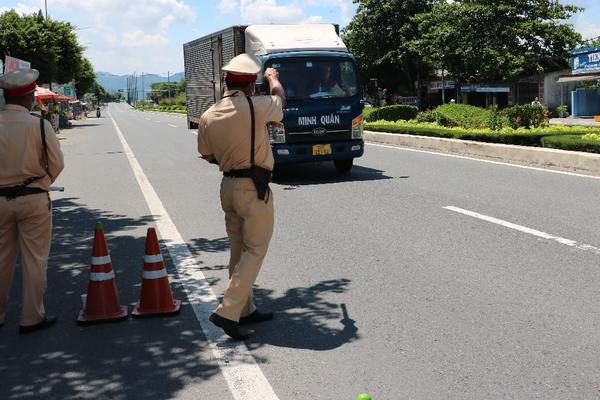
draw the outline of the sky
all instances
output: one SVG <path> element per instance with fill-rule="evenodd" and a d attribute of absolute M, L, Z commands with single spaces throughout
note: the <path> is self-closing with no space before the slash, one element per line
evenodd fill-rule
<path fill-rule="evenodd" d="M 357 7 L 352 0 L 115 0 L 47 0 L 48 16 L 54 19 L 70 22 L 76 26 L 79 40 L 86 48 L 85 55 L 92 63 L 96 71 L 109 72 L 117 74 L 152 73 L 161 75 L 183 71 L 183 43 L 235 24 L 319 22 L 336 23 L 343 27 L 350 21 Z M 575 16 L 570 21 L 585 38 L 600 37 L 600 0 L 568 0 L 569 3 L 585 7 L 586 11 Z M 44 8 L 44 0 L 0 0 L 0 13 L 12 7 L 21 13 L 31 13 Z"/>

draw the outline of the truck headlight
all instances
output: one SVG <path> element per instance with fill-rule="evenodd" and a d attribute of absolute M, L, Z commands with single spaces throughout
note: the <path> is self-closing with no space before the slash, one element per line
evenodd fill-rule
<path fill-rule="evenodd" d="M 352 139 L 361 139 L 363 136 L 363 116 L 361 115 L 353 119 L 352 124 Z"/>
<path fill-rule="evenodd" d="M 269 122 L 267 126 L 269 137 L 271 143 L 276 143 L 278 144 L 285 143 L 285 128 L 283 124 L 278 122 Z"/>

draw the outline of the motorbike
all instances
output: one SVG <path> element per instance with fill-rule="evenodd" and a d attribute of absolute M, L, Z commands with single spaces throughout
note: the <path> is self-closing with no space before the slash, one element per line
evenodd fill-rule
<path fill-rule="evenodd" d="M 97 108 L 96 111 L 96 117 L 99 118 L 101 117 L 101 113 L 100 108 Z"/>

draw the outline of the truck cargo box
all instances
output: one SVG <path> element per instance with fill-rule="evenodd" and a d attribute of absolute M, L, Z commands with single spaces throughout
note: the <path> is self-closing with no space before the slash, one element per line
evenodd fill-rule
<path fill-rule="evenodd" d="M 218 100 L 219 100 L 222 92 L 221 71 L 222 66 L 226 64 L 234 57 L 244 52 L 245 41 L 244 36 L 245 26 L 233 26 L 231 27 L 184 44 L 184 59 L 186 86 L 186 103 L 188 111 L 188 126 L 193 127 L 198 123 L 202 113 Z"/>

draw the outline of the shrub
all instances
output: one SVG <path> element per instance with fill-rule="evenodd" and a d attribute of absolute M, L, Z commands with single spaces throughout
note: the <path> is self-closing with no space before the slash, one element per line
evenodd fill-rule
<path fill-rule="evenodd" d="M 499 110 L 497 105 L 495 105 L 490 108 L 487 122 L 486 127 L 494 131 L 500 131 L 503 127 L 507 126 L 508 122 L 506 116 L 502 114 Z"/>
<path fill-rule="evenodd" d="M 419 111 L 416 106 L 404 105 L 393 105 L 377 108 L 370 112 L 366 119 L 368 121 L 384 120 L 387 121 L 410 120 L 415 119 Z"/>
<path fill-rule="evenodd" d="M 568 106 L 566 105 L 561 105 L 556 108 L 556 112 L 557 114 L 560 118 L 564 118 L 568 116 L 569 115 Z"/>
<path fill-rule="evenodd" d="M 469 129 L 457 127 L 452 128 L 442 127 L 434 123 L 421 123 L 401 121 L 397 122 L 378 121 L 366 123 L 365 129 L 369 130 L 383 132 L 458 139 L 497 143 L 542 147 L 551 147 L 568 150 L 592 152 L 600 153 L 600 141 L 593 140 L 600 137 L 600 132 L 597 128 L 585 127 L 552 126 L 528 129 L 522 128 L 515 130 L 507 126 L 498 131 L 493 131 L 487 128 L 481 129 Z"/>
<path fill-rule="evenodd" d="M 596 133 L 590 133 L 582 136 L 582 140 L 589 141 L 596 141 L 600 142 L 600 134 Z"/>
<path fill-rule="evenodd" d="M 548 125 L 547 111 L 543 105 L 524 104 L 526 105 L 517 105 L 510 107 L 505 110 L 505 115 L 507 116 L 509 125 L 514 129 L 522 127 L 529 129 L 533 127 L 540 127 Z"/>
<path fill-rule="evenodd" d="M 549 136 L 542 138 L 542 145 L 545 147 L 574 151 L 579 151 L 595 153 L 600 153 L 600 141 L 592 139 L 593 140 L 586 139 L 587 135 L 582 136 L 580 135 L 562 135 L 558 136 Z M 600 137 L 598 134 L 588 134 L 593 135 Z"/>
<path fill-rule="evenodd" d="M 489 117 L 489 112 L 483 108 L 462 104 L 446 104 L 436 108 L 434 111 L 436 117 L 436 121 L 439 125 L 449 127 L 478 128 L 485 128 L 487 125 Z"/>
<path fill-rule="evenodd" d="M 424 111 L 426 112 L 422 112 L 418 113 L 416 120 L 420 123 L 436 122 L 436 114 L 432 111 Z"/>
<path fill-rule="evenodd" d="M 363 117 L 366 121 L 368 119 L 371 114 L 377 110 L 377 108 L 373 107 L 365 107 L 363 110 Z"/>

